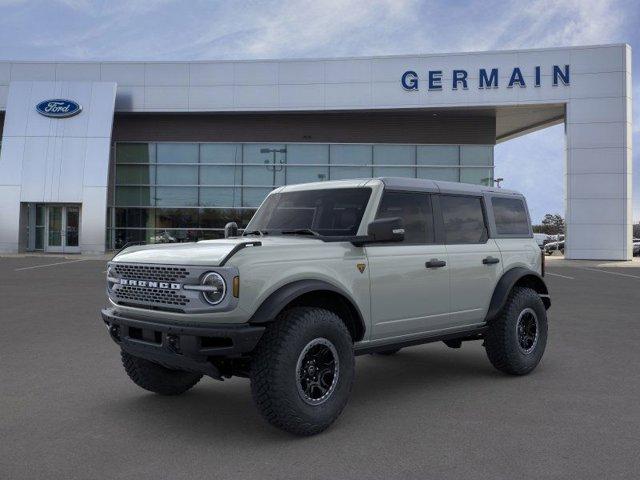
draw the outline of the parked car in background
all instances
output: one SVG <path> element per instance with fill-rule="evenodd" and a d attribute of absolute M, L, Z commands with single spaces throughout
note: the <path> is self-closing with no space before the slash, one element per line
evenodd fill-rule
<path fill-rule="evenodd" d="M 548 255 L 552 255 L 554 251 L 558 251 L 562 254 L 564 254 L 564 244 L 565 244 L 564 240 L 560 241 L 555 241 L 547 243 L 544 247 L 544 253 Z"/>
<path fill-rule="evenodd" d="M 633 241 L 633 256 L 640 256 L 640 239 L 636 238 L 634 238 Z"/>
<path fill-rule="evenodd" d="M 548 242 L 549 238 L 550 237 L 546 234 L 542 233 L 534 233 L 534 238 L 540 249 L 544 249 L 544 245 Z"/>

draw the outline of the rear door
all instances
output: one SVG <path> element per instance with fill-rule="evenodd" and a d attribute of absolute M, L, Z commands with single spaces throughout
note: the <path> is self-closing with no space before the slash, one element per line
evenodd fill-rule
<path fill-rule="evenodd" d="M 456 327 L 480 323 L 484 321 L 494 289 L 502 273 L 502 257 L 494 239 L 489 238 L 483 196 L 457 195 L 442 194 L 439 198 L 444 233 L 450 268 L 451 296 L 451 326 Z"/>
<path fill-rule="evenodd" d="M 372 340 L 405 337 L 443 328 L 449 324 L 449 268 L 447 254 L 444 244 L 436 242 L 431 194 L 422 192 L 385 191 L 376 218 L 401 217 L 404 223 L 405 238 L 403 243 L 371 244 L 366 246 L 371 282 L 371 296 Z"/>

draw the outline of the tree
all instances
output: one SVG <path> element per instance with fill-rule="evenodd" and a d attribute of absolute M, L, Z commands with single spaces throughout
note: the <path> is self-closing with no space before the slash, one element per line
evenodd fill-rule
<path fill-rule="evenodd" d="M 638 223 L 633 225 L 633 238 L 640 238 L 640 223 Z"/>
<path fill-rule="evenodd" d="M 540 225 L 535 225 L 533 230 L 537 233 L 544 233 L 549 235 L 553 235 L 562 234 L 565 232 L 565 223 L 563 217 L 559 214 L 546 214 L 543 219 Z"/>

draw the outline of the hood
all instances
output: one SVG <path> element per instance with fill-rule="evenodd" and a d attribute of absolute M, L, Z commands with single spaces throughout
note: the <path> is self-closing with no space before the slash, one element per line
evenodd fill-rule
<path fill-rule="evenodd" d="M 129 263 L 163 264 L 174 265 L 195 265 L 218 266 L 229 253 L 240 244 L 250 242 L 260 241 L 264 246 L 279 246 L 284 247 L 303 244 L 309 245 L 325 243 L 318 239 L 300 236 L 252 237 L 233 238 L 214 240 L 207 240 L 194 243 L 182 243 L 147 245 L 128 247 L 114 257 L 113 261 Z M 246 247 L 250 248 L 261 248 L 259 247 Z"/>

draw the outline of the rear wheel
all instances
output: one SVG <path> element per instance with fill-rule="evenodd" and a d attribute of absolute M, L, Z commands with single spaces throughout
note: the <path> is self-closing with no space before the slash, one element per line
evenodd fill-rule
<path fill-rule="evenodd" d="M 515 287 L 510 294 L 506 304 L 499 317 L 495 319 L 489 324 L 485 339 L 485 348 L 489 359 L 495 368 L 508 374 L 519 375 L 527 374 L 537 366 L 543 355 L 547 340 L 547 323 L 546 310 L 538 293 L 529 288 Z"/>
<path fill-rule="evenodd" d="M 251 390 L 259 412 L 274 426 L 297 435 L 310 435 L 320 433 L 335 421 L 346 405 L 353 383 L 355 365 L 352 341 L 348 330 L 339 317 L 331 312 L 320 308 L 296 307 L 280 314 L 276 321 L 268 326 L 256 349 L 251 367 Z"/>
<path fill-rule="evenodd" d="M 153 362 L 131 355 L 121 350 L 122 362 L 126 372 L 132 381 L 137 385 L 146 390 L 163 395 L 177 395 L 185 392 L 197 384 L 203 375 L 185 371 L 169 369 Z"/>

